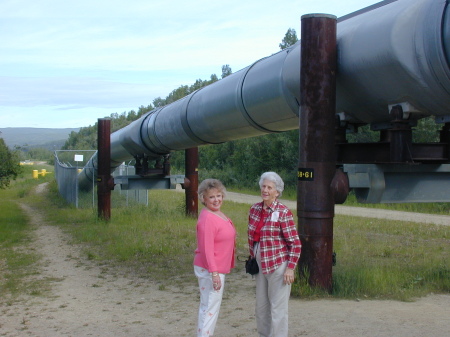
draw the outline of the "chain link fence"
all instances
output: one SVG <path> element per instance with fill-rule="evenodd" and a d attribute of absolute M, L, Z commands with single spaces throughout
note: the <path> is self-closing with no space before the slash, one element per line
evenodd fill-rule
<path fill-rule="evenodd" d="M 137 203 L 142 204 L 148 206 L 148 190 L 137 189 L 135 190 L 122 190 L 120 185 L 115 185 L 114 191 L 124 198 L 125 198 L 126 206 L 128 206 L 133 203 Z M 135 169 L 134 165 L 130 165 L 135 161 L 128 162 L 130 163 L 120 165 L 113 173 L 113 177 L 120 176 L 126 176 L 135 175 Z"/>
<path fill-rule="evenodd" d="M 95 183 L 95 176 L 92 177 L 93 187 L 91 191 L 86 193 L 80 192 L 78 186 L 78 175 L 88 162 L 91 157 L 96 154 L 96 150 L 57 150 L 54 154 L 55 158 L 54 171 L 59 193 L 68 203 L 73 205 L 77 208 L 97 208 L 97 191 Z M 122 190 L 120 185 L 116 185 L 112 193 L 112 204 L 129 206 L 131 204 L 143 204 L 148 206 L 148 190 Z M 135 174 L 135 169 L 131 162 L 120 166 L 113 172 L 112 176 L 127 176 Z"/>

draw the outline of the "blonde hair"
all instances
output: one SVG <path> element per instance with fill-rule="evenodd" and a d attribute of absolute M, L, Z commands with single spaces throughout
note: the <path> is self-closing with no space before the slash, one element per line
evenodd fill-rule
<path fill-rule="evenodd" d="M 213 189 L 217 189 L 222 195 L 224 199 L 226 195 L 226 189 L 222 182 L 219 180 L 209 178 L 211 179 L 206 179 L 202 181 L 199 185 L 198 190 L 198 197 L 202 204 L 204 204 L 203 199 L 203 195 L 207 192 Z"/>

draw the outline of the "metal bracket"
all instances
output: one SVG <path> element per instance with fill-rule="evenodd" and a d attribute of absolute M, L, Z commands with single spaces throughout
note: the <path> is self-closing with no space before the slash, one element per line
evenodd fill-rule
<path fill-rule="evenodd" d="M 183 175 L 174 175 L 162 177 L 155 176 L 153 177 L 144 177 L 137 175 L 132 175 L 128 176 L 118 176 L 114 177 L 114 183 L 120 186 L 122 190 L 155 189 L 175 189 L 177 184 L 183 184 L 185 176 Z"/>
<path fill-rule="evenodd" d="M 359 203 L 397 203 L 420 202 L 450 202 L 450 164 L 422 164 L 418 165 L 396 164 L 377 165 L 375 164 L 343 164 L 343 170 L 348 176 L 350 188 L 354 190 Z"/>

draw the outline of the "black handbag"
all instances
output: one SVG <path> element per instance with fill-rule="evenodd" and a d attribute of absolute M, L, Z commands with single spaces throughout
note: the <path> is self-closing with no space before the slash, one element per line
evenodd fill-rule
<path fill-rule="evenodd" d="M 251 275 L 255 275 L 259 273 L 259 267 L 257 263 L 256 258 L 249 256 L 247 260 L 245 261 L 245 265 L 246 273 L 250 274 Z"/>

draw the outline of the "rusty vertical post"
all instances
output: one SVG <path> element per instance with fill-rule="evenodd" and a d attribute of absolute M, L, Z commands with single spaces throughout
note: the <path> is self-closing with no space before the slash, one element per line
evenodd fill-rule
<path fill-rule="evenodd" d="M 199 162 L 198 147 L 187 149 L 185 151 L 185 186 L 186 208 L 186 215 L 194 217 L 198 217 L 198 164 Z"/>
<path fill-rule="evenodd" d="M 450 123 L 446 122 L 439 133 L 440 137 L 440 142 L 445 144 L 447 145 L 447 149 L 445 155 L 449 160 L 450 158 Z"/>
<path fill-rule="evenodd" d="M 301 17 L 301 26 L 300 115 L 299 159 L 297 201 L 299 231 L 302 242 L 302 255 L 299 266 L 300 272 L 309 275 L 309 284 L 332 292 L 332 258 L 334 198 L 331 188 L 331 184 L 336 170 L 335 135 L 336 70 L 337 64 L 336 37 L 336 17 L 328 14 L 309 14 Z"/>
<path fill-rule="evenodd" d="M 111 170 L 110 165 L 111 160 L 110 157 L 111 150 L 110 149 L 110 136 L 111 120 L 106 118 L 100 118 L 98 121 L 98 164 L 97 185 L 98 207 L 98 217 L 105 220 L 109 220 L 111 215 L 111 191 L 113 187 L 112 177 L 110 171 Z"/>

